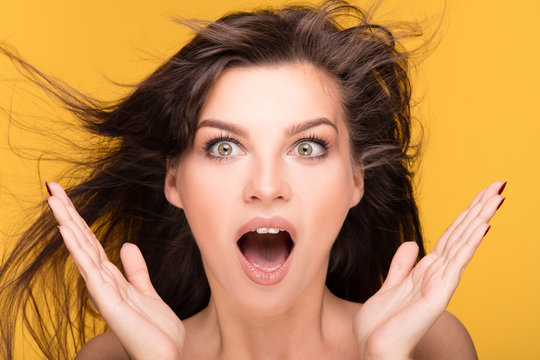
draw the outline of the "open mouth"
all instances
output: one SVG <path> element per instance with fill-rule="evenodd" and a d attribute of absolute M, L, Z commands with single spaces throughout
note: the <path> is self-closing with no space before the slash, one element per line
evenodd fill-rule
<path fill-rule="evenodd" d="M 288 232 L 282 229 L 270 228 L 261 228 L 244 234 L 238 241 L 238 246 L 250 264 L 263 271 L 273 271 L 277 269 L 286 261 L 290 254 L 294 244 Z"/>
<path fill-rule="evenodd" d="M 261 285 L 272 285 L 277 283 L 283 279 L 287 273 L 291 262 L 292 255 L 294 248 L 294 243 L 289 232 L 280 228 L 258 228 L 243 234 L 237 242 L 240 261 L 249 278 Z"/>

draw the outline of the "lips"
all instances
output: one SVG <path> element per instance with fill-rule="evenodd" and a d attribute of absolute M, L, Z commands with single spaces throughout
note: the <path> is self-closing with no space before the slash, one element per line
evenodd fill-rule
<path fill-rule="evenodd" d="M 239 238 L 247 232 L 261 228 L 278 228 L 283 229 L 288 232 L 293 242 L 295 241 L 296 237 L 296 231 L 294 227 L 290 222 L 283 218 L 278 216 L 272 216 L 274 217 L 266 218 L 258 217 L 254 218 L 242 226 L 238 231 L 235 238 Z"/>
<path fill-rule="evenodd" d="M 242 226 L 237 233 L 238 242 L 237 240 L 238 256 L 241 264 L 244 270 L 250 279 L 258 284 L 267 286 L 276 284 L 282 280 L 287 273 L 294 254 L 294 241 L 296 237 L 296 232 L 294 226 L 289 222 L 283 218 L 275 216 L 270 218 L 264 218 L 258 217 L 251 220 Z"/>

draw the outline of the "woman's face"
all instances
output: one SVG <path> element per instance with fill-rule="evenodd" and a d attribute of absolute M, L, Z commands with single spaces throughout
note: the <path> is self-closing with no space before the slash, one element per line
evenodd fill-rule
<path fill-rule="evenodd" d="M 175 168 L 169 169 L 164 192 L 171 203 L 184 209 L 193 234 L 199 247 L 214 299 L 218 298 L 259 314 L 273 314 L 285 311 L 302 297 L 315 295 L 324 288 L 330 249 L 338 234 L 349 208 L 356 205 L 363 195 L 363 180 L 361 171 L 352 167 L 349 150 L 349 135 L 342 114 L 335 84 L 322 72 L 307 64 L 228 68 L 218 78 L 200 112 L 193 147 L 184 153 Z"/>

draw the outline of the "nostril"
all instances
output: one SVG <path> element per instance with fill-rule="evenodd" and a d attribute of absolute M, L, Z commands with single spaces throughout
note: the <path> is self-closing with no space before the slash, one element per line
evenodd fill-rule
<path fill-rule="evenodd" d="M 244 199 L 247 201 L 259 201 L 268 202 L 276 200 L 287 200 L 290 196 L 290 187 L 278 165 L 267 165 L 263 168 L 259 166 L 252 172 L 248 182 L 244 189 Z"/>

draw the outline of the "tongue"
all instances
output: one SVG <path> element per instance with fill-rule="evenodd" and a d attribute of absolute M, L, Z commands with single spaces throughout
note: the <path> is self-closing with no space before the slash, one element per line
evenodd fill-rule
<path fill-rule="evenodd" d="M 280 267 L 286 260 L 290 251 L 288 244 L 287 236 L 282 236 L 275 234 L 258 234 L 253 232 L 244 235 L 241 246 L 241 250 L 246 258 L 253 266 L 265 271 L 273 271 Z"/>

